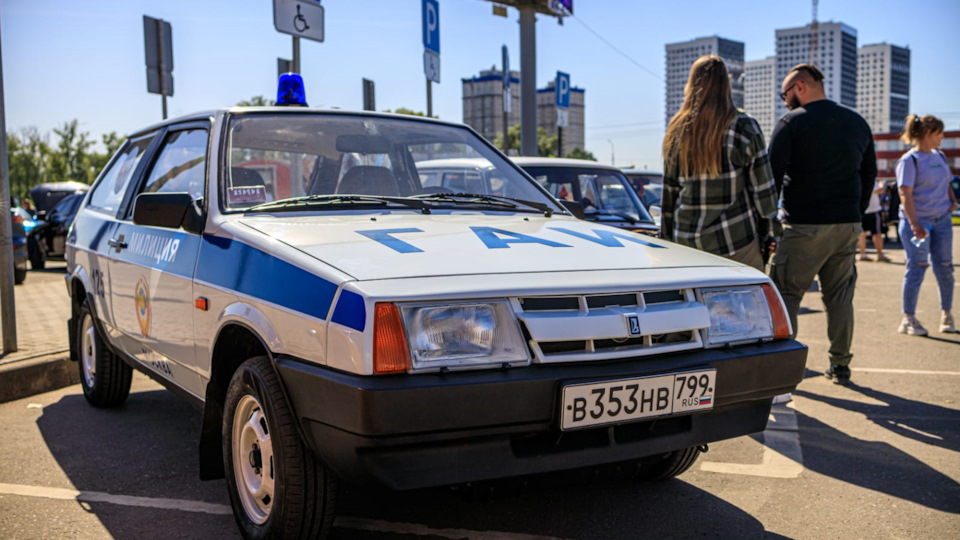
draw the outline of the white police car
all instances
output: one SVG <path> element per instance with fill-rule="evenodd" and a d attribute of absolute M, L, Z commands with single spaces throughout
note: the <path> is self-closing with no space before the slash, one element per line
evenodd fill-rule
<path fill-rule="evenodd" d="M 332 526 L 337 479 L 407 490 L 631 461 L 645 478 L 669 477 L 687 470 L 706 443 L 764 430 L 773 396 L 793 390 L 803 374 L 807 348 L 792 339 L 782 301 L 767 277 L 745 266 L 649 237 L 572 218 L 557 201 L 469 127 L 424 118 L 290 107 L 226 109 L 170 120 L 132 134 L 100 174 L 69 232 L 67 285 L 72 297 L 71 356 L 78 361 L 84 395 L 96 407 L 118 406 L 129 394 L 132 367 L 143 371 L 203 410 L 199 474 L 206 479 L 226 476 L 237 521 L 244 536 L 319 536 Z M 442 158 L 483 158 L 499 171 L 498 194 L 455 192 L 441 186 L 423 187 L 417 163 Z"/>

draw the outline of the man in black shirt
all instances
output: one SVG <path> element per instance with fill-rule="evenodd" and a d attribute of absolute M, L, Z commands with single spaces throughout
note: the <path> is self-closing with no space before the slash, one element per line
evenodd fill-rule
<path fill-rule="evenodd" d="M 854 327 L 853 299 L 856 280 L 855 258 L 863 211 L 868 205 L 877 170 L 872 133 L 867 123 L 853 110 L 839 105 L 827 99 L 823 88 L 823 74 L 813 64 L 801 64 L 794 67 L 783 80 L 781 97 L 791 111 L 780 120 L 771 137 L 769 155 L 775 181 L 781 193 L 780 219 L 783 223 L 783 234 L 771 262 L 770 275 L 785 300 L 795 335 L 797 330 L 797 315 L 802 296 L 818 275 L 824 304 L 827 312 L 830 366 L 825 375 L 838 384 L 848 384 L 850 379 L 851 345 Z"/>

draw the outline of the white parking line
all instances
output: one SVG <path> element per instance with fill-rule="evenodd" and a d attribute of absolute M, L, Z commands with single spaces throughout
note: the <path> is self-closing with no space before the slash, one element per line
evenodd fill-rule
<path fill-rule="evenodd" d="M 853 367 L 851 371 L 870 373 L 908 374 L 929 375 L 960 375 L 960 372 L 954 371 L 915 370 L 903 369 L 870 368 L 869 368 Z"/>
<path fill-rule="evenodd" d="M 799 440 L 798 427 L 794 411 L 786 405 L 775 405 L 771 411 L 771 418 L 767 428 L 763 433 L 764 450 L 761 464 L 747 464 L 703 461 L 700 466 L 701 470 L 708 472 L 787 479 L 797 477 L 804 471 L 802 450 Z"/>
<path fill-rule="evenodd" d="M 177 499 L 166 499 L 120 495 L 90 491 L 80 491 L 68 489 L 0 483 L 0 494 L 25 496 L 64 500 L 74 500 L 82 502 L 102 502 L 127 506 L 145 507 L 196 512 L 219 515 L 232 515 L 231 507 L 219 504 Z"/>
<path fill-rule="evenodd" d="M 115 504 L 124 506 L 145 507 L 220 515 L 232 515 L 231 506 L 197 501 L 116 495 L 102 492 L 86 491 L 58 488 L 0 483 L 0 495 L 11 495 L 83 502 L 97 502 Z M 335 519 L 334 526 L 339 528 L 422 536 L 431 536 L 454 539 L 469 538 L 473 540 L 563 540 L 555 537 L 493 531 L 478 531 L 463 529 L 435 529 L 424 525 L 409 523 L 399 523 L 342 516 Z"/>

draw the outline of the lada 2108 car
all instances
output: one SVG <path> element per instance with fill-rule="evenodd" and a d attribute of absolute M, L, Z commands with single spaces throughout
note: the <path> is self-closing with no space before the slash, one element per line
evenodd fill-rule
<path fill-rule="evenodd" d="M 337 481 L 404 489 L 448 485 L 622 463 L 632 463 L 641 478 L 667 478 L 687 470 L 707 443 L 764 430 L 773 396 L 793 390 L 802 377 L 807 347 L 793 340 L 781 298 L 766 275 L 736 263 L 639 234 L 575 219 L 548 193 L 469 127 L 419 117 L 290 107 L 224 109 L 170 120 L 131 134 L 99 176 L 69 232 L 67 285 L 72 299 L 71 357 L 78 362 L 84 396 L 95 407 L 116 407 L 128 397 L 132 367 L 144 372 L 199 407 L 203 416 L 198 453 L 202 479 L 225 477 L 238 527 L 246 537 L 324 536 L 333 523 Z M 484 159 L 499 171 L 503 196 L 421 186 L 418 163 L 453 158 Z M 276 162 L 289 168 L 285 197 L 277 198 Z"/>

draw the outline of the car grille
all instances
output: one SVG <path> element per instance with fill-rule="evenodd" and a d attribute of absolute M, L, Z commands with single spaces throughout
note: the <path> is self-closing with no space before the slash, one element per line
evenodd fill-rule
<path fill-rule="evenodd" d="M 710 325 L 705 306 L 698 302 L 692 289 L 666 290 L 580 295 L 523 297 L 514 298 L 512 303 L 534 357 L 534 363 L 545 363 L 598 360 L 657 354 L 703 347 L 699 330 Z M 630 335 L 627 317 L 634 314 L 640 322 L 640 334 Z"/>

